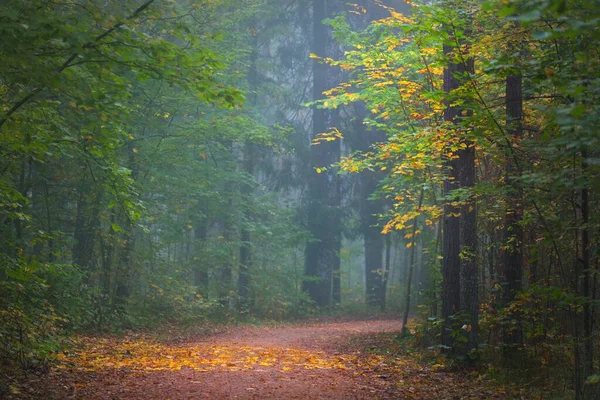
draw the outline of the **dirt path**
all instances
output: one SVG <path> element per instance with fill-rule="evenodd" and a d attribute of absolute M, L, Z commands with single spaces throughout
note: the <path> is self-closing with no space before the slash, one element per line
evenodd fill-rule
<path fill-rule="evenodd" d="M 270 327 L 240 327 L 216 334 L 187 337 L 171 335 L 160 341 L 138 334 L 107 338 L 89 337 L 81 338 L 76 350 L 61 354 L 58 365 L 47 374 L 37 377 L 29 375 L 24 383 L 12 382 L 10 399 L 83 399 L 102 400 L 125 399 L 143 400 L 184 399 L 424 399 L 447 400 L 470 399 L 528 399 L 527 391 L 517 385 L 501 387 L 475 370 L 456 373 L 447 372 L 443 364 L 435 362 L 423 363 L 413 349 L 402 347 L 395 338 L 401 324 L 396 320 L 317 322 Z"/>
<path fill-rule="evenodd" d="M 103 339 L 85 339 L 83 351 L 64 356 L 60 367 L 52 372 L 51 379 L 46 379 L 44 397 L 83 399 L 326 399 L 373 399 L 390 397 L 388 376 L 377 377 L 376 367 L 364 362 L 359 350 L 349 345 L 352 337 L 399 331 L 400 323 L 394 320 L 329 322 L 277 327 L 251 327 L 237 328 L 221 334 L 193 339 L 173 340 L 168 343 L 155 343 L 139 337 L 129 337 L 121 340 Z"/>

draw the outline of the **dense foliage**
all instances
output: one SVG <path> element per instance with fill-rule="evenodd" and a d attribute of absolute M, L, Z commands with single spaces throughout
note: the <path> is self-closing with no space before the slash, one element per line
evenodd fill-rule
<path fill-rule="evenodd" d="M 249 289 L 255 314 L 280 318 L 301 307 L 301 272 L 290 276 L 289 268 L 297 268 L 297 247 L 306 236 L 295 222 L 295 212 L 274 198 L 277 177 L 270 167 L 257 162 L 257 172 L 245 171 L 238 161 L 246 142 L 256 145 L 254 157 L 284 163 L 293 145 L 289 138 L 290 128 L 267 121 L 252 104 L 243 109 L 244 91 L 263 92 L 262 82 L 243 82 L 261 60 L 249 60 L 257 33 L 245 29 L 261 1 L 244 10 L 230 9 L 228 2 L 132 2 L 109 5 L 35 1 L 10 3 L 0 13 L 0 28 L 5 39 L 0 50 L 5 61 L 1 74 L 1 184 L 2 244 L 0 273 L 3 295 L 0 311 L 0 343 L 3 360 L 18 360 L 24 367 L 52 357 L 66 330 L 122 328 L 198 320 L 226 313 L 239 300 L 232 276 L 238 271 L 236 251 L 241 246 L 240 229 L 252 231 L 253 262 L 256 266 Z M 252 188 L 254 197 L 240 196 L 246 186 Z"/>
<path fill-rule="evenodd" d="M 419 309 L 424 318 L 415 338 L 460 363 L 506 374 L 519 367 L 527 379 L 551 374 L 577 398 L 592 398 L 599 383 L 597 325 L 599 249 L 600 125 L 600 8 L 596 0 L 444 0 L 439 2 L 361 1 L 352 5 L 335 0 L 58 1 L 7 1 L 0 11 L 0 214 L 0 355 L 3 367 L 31 368 L 52 360 L 72 332 L 126 329 L 253 317 L 279 320 L 337 308 L 403 311 L 405 334 L 408 316 Z"/>
<path fill-rule="evenodd" d="M 575 397 L 593 396 L 596 381 L 595 369 L 598 239 L 598 198 L 594 190 L 600 184 L 597 157 L 598 88 L 599 63 L 594 47 L 598 39 L 598 14 L 596 2 L 448 2 L 436 4 L 415 4 L 409 16 L 390 9 L 389 17 L 374 22 L 365 30 L 355 31 L 343 16 L 331 22 L 349 48 L 342 59 L 325 61 L 350 72 L 348 81 L 330 90 L 321 106 L 334 108 L 362 100 L 373 113 L 363 123 L 387 133 L 388 141 L 367 152 L 353 154 L 341 160 L 340 166 L 347 171 L 379 170 L 388 173 L 381 186 L 381 193 L 393 202 L 384 232 L 403 231 L 413 247 L 415 235 L 452 230 L 453 219 L 461 228 L 439 242 L 423 241 L 426 253 L 438 252 L 443 260 L 441 302 L 452 307 L 450 313 L 443 308 L 442 348 L 457 352 L 464 361 L 478 358 L 480 351 L 513 367 L 528 359 L 532 375 L 547 368 L 555 375 L 561 362 L 571 364 L 574 369 L 561 371 L 565 379 L 574 383 Z M 452 242 L 454 234 L 460 237 L 460 269 L 451 271 Z M 477 213 L 476 243 L 468 244 L 469 214 Z M 475 168 L 475 181 L 464 180 L 471 168 Z M 477 155 L 469 167 L 469 149 Z M 479 347 L 473 333 L 479 324 Z M 478 296 L 481 302 L 479 307 L 470 307 Z M 433 308 L 430 317 L 440 316 Z M 367 10 L 357 7 L 356 14 Z"/>

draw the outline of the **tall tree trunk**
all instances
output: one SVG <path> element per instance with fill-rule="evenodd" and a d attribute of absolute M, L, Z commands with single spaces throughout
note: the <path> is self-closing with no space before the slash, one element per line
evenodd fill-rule
<path fill-rule="evenodd" d="M 314 239 L 308 241 L 305 250 L 305 273 L 308 279 L 304 284 L 304 289 L 318 306 L 327 307 L 340 301 L 340 272 L 341 222 L 339 207 L 341 198 L 339 178 L 333 168 L 328 168 L 321 173 L 316 173 L 315 168 L 328 167 L 340 160 L 340 144 L 338 140 L 311 146 L 308 191 L 307 226 Z M 333 44 L 330 29 L 321 22 L 329 16 L 328 9 L 331 1 L 313 0 L 313 37 L 312 52 L 321 57 L 329 56 Z M 316 58 L 313 62 L 313 100 L 323 99 L 323 92 L 331 87 L 334 79 L 333 74 L 326 65 Z M 313 118 L 312 137 L 316 138 L 318 134 L 326 132 L 335 125 L 338 112 L 313 107 Z"/>
<path fill-rule="evenodd" d="M 240 232 L 239 265 L 238 283 L 239 311 L 244 313 L 249 311 L 249 297 L 250 273 L 252 262 L 252 247 L 250 230 L 248 226 L 251 222 L 252 217 L 250 204 L 253 190 L 252 185 L 254 166 L 254 144 L 247 142 L 244 147 L 244 169 L 250 181 L 245 183 L 242 187 L 241 194 L 242 196 L 244 217 L 242 223 Z"/>
<path fill-rule="evenodd" d="M 233 277 L 233 270 L 235 258 L 232 242 L 234 238 L 235 234 L 234 216 L 231 211 L 234 209 L 233 202 L 233 182 L 227 181 L 224 185 L 224 193 L 228 198 L 227 205 L 227 210 L 223 220 L 222 231 L 223 241 L 227 249 L 227 253 L 220 271 L 220 278 L 218 292 L 219 301 L 223 306 L 225 310 L 229 309 L 231 300 Z M 233 142 L 227 141 L 224 145 L 233 158 Z"/>
<path fill-rule="evenodd" d="M 454 347 L 454 339 L 452 333 L 458 327 L 452 317 L 460 311 L 460 295 L 461 291 L 460 284 L 460 226 L 459 222 L 460 208 L 453 204 L 453 199 L 446 198 L 451 192 L 459 188 L 459 159 L 453 154 L 442 163 L 447 175 L 443 185 L 443 190 L 446 197 L 443 208 L 444 213 L 443 218 L 442 249 L 442 316 L 443 320 L 442 337 L 442 345 L 452 348 Z M 455 75 L 457 73 L 464 73 L 466 67 L 462 64 L 450 63 L 444 71 L 444 90 L 447 94 L 461 86 Z M 455 124 L 461 110 L 449 103 L 444 112 L 444 120 Z M 444 44 L 444 54 L 449 57 L 455 48 Z"/>
<path fill-rule="evenodd" d="M 408 317 L 409 315 L 411 304 L 411 288 L 415 262 L 416 244 L 417 243 L 416 238 L 418 219 L 416 216 L 413 221 L 411 240 L 410 256 L 408 266 L 408 274 L 406 282 L 405 303 L 402 326 L 402 334 L 406 334 L 407 330 Z M 418 206 L 419 211 L 422 206 L 424 195 L 424 188 L 422 187 L 420 191 Z"/>
<path fill-rule="evenodd" d="M 211 222 L 209 215 L 209 200 L 203 197 L 198 204 L 197 215 L 194 227 L 194 253 L 193 282 L 197 293 L 207 298 L 209 294 L 209 273 L 208 266 L 202 256 L 207 243 L 208 233 Z M 204 178 L 209 181 L 209 170 L 208 167 Z M 206 160 L 198 156 L 198 162 L 206 162 Z"/>
<path fill-rule="evenodd" d="M 583 310 L 583 333 L 584 337 L 583 350 L 583 366 L 582 371 L 584 380 L 594 374 L 594 314 L 593 305 L 594 295 L 592 289 L 592 277 L 596 277 L 591 270 L 590 256 L 589 207 L 589 189 L 585 187 L 581 189 L 581 213 L 582 217 L 581 240 L 582 251 L 581 255 L 582 273 L 582 294 L 586 299 Z M 596 386 L 586 386 L 584 381 L 584 398 L 591 398 L 596 397 L 593 392 L 597 392 Z M 587 149 L 584 148 L 581 153 L 582 161 L 582 170 L 584 177 L 587 173 Z"/>
<path fill-rule="evenodd" d="M 97 191 L 94 195 L 93 204 L 89 205 L 89 201 L 87 196 L 91 189 L 87 183 L 87 174 L 84 170 L 79 190 L 79 195 L 77 205 L 75 221 L 75 227 L 73 235 L 74 241 L 72 252 L 72 260 L 74 264 L 85 270 L 89 270 L 93 254 L 95 239 L 95 231 L 99 224 L 99 217 L 100 207 L 103 195 L 101 191 Z"/>
<path fill-rule="evenodd" d="M 135 261 L 135 248 L 137 236 L 135 221 L 131 220 L 128 214 L 125 214 L 124 223 L 125 224 L 122 242 L 124 243 L 119 259 L 117 284 L 116 293 L 116 299 L 120 305 L 125 303 L 131 292 L 133 264 Z M 129 141 L 127 146 L 128 158 L 128 167 L 131 172 L 131 179 L 135 182 L 139 174 L 139 167 L 136 158 L 136 153 L 133 141 Z"/>
<path fill-rule="evenodd" d="M 53 232 L 53 226 L 51 214 L 50 201 L 50 195 L 48 185 L 48 181 L 45 176 L 42 181 L 43 188 L 44 194 L 44 203 L 46 215 L 46 228 L 47 232 Z M 54 249 L 54 241 L 52 237 L 48 239 L 47 261 L 50 263 L 54 262 L 55 258 Z"/>
<path fill-rule="evenodd" d="M 250 202 L 252 198 L 253 188 L 255 148 L 254 144 L 250 140 L 246 140 L 243 151 L 243 169 L 248 178 L 248 182 L 242 185 L 241 193 L 243 212 L 244 216 L 240 233 L 240 243 L 239 256 L 240 260 L 239 267 L 238 282 L 239 312 L 246 313 L 249 309 L 249 296 L 250 274 L 252 259 L 252 246 L 249 225 L 252 220 Z M 257 64 L 259 51 L 258 30 L 256 19 L 253 17 L 250 25 L 253 36 L 252 48 L 249 59 L 248 85 L 248 96 L 247 105 L 251 109 L 257 106 L 258 72 L 258 68 Z"/>
<path fill-rule="evenodd" d="M 208 211 L 207 202 L 203 201 L 200 206 L 200 211 L 201 215 L 199 216 L 194 229 L 194 236 L 196 249 L 206 244 L 208 233 Z M 207 267 L 206 265 L 202 264 L 202 259 L 200 256 L 195 265 L 193 270 L 194 280 L 194 286 L 196 287 L 196 291 L 204 296 L 208 296 L 208 291 L 209 279 Z"/>
<path fill-rule="evenodd" d="M 375 200 L 372 198 L 385 174 L 365 170 L 359 177 L 360 183 L 360 206 L 361 232 L 364 238 L 365 268 L 365 278 L 366 301 L 368 306 L 385 310 L 388 281 L 390 270 L 389 262 L 390 252 L 390 235 L 384 237 L 381 233 L 381 228 L 377 216 L 385 213 L 385 202 L 379 199 Z M 388 7 L 393 6 L 396 10 L 404 13 L 409 11 L 405 3 L 399 3 L 393 4 L 389 1 L 383 1 L 379 4 L 370 0 L 360 0 L 354 3 L 363 8 L 365 13 L 349 14 L 351 23 L 356 30 L 363 30 L 373 21 L 386 17 L 389 13 Z M 365 152 L 370 150 L 371 146 L 387 140 L 386 133 L 379 131 L 366 131 L 363 121 L 368 115 L 364 103 L 360 102 L 355 104 L 356 120 L 351 144 L 354 150 Z M 383 251 L 385 247 L 385 265 L 383 259 Z"/>
<path fill-rule="evenodd" d="M 503 254 L 501 283 L 503 287 L 503 305 L 507 306 L 514 301 L 516 294 L 522 289 L 523 263 L 523 229 L 521 225 L 523 213 L 523 191 L 519 184 L 514 182 L 514 176 L 521 173 L 513 157 L 515 156 L 513 152 L 509 152 L 506 161 L 505 184 L 508 189 L 506 208 L 504 232 L 505 249 Z M 523 136 L 522 124 L 523 116 L 522 77 L 520 72 L 506 77 L 506 110 L 507 132 L 514 141 L 519 141 Z M 517 354 L 515 347 L 522 342 L 522 336 L 518 314 L 511 317 L 517 321 L 516 325 L 508 320 L 503 333 L 503 339 L 505 346 L 504 357 L 506 362 L 511 363 Z"/>
<path fill-rule="evenodd" d="M 374 197 L 384 173 L 366 170 L 359 175 L 359 186 L 360 228 L 364 239 L 366 303 L 368 307 L 374 307 L 382 310 L 385 308 L 387 272 L 384 263 L 384 237 L 381 233 L 382 228 L 378 217 L 384 213 L 385 205 L 384 200 Z M 365 104 L 361 102 L 355 104 L 354 110 L 356 115 L 352 137 L 348 139 L 353 149 L 363 152 L 369 151 L 373 145 L 386 141 L 386 136 L 384 132 L 367 130 L 363 122 L 368 115 Z"/>
<path fill-rule="evenodd" d="M 104 235 L 100 236 L 100 241 L 99 245 L 100 251 L 101 273 L 99 279 L 100 286 L 102 291 L 102 304 L 111 302 L 111 289 L 112 267 L 113 253 L 114 247 L 110 242 L 114 233 L 110 230 L 110 235 Z M 114 216 L 114 212 L 111 212 L 111 217 L 110 221 L 111 225 L 115 222 Z M 111 238 L 107 241 L 106 237 Z"/>
<path fill-rule="evenodd" d="M 21 169 L 19 177 L 18 186 L 19 193 L 26 198 L 27 192 L 26 181 L 26 177 L 27 173 L 28 163 L 23 160 L 21 164 Z M 14 223 L 15 233 L 16 242 L 18 247 L 23 246 L 23 235 L 22 220 L 19 218 L 14 218 L 13 223 Z M 31 161 L 29 164 L 29 168 L 31 168 Z"/>
<path fill-rule="evenodd" d="M 391 263 L 392 233 L 385 235 L 385 261 L 383 275 L 383 287 L 382 291 L 383 295 L 383 301 L 381 305 L 381 311 L 385 311 L 387 306 L 387 290 L 390 277 Z"/>
<path fill-rule="evenodd" d="M 383 309 L 385 302 L 385 296 L 384 287 L 385 276 L 383 260 L 384 244 L 384 239 L 381 233 L 381 229 L 378 224 L 378 217 L 372 213 L 368 206 L 364 212 L 370 214 L 363 217 L 363 225 L 371 224 L 371 226 L 366 226 L 362 228 L 364 239 L 365 266 L 366 302 L 368 306 Z"/>
<path fill-rule="evenodd" d="M 442 316 L 444 320 L 442 343 L 460 354 L 465 355 L 477 347 L 478 315 L 479 300 L 478 295 L 478 278 L 476 257 L 477 251 L 476 215 L 474 200 L 467 200 L 461 207 L 454 204 L 458 199 L 447 199 L 444 204 L 443 259 L 442 267 L 443 283 L 443 295 Z M 444 192 L 447 197 L 454 189 L 470 189 L 475 184 L 475 152 L 473 144 L 467 139 L 461 139 L 461 149 L 455 152 L 443 162 L 448 176 L 444 183 Z M 444 54 L 451 60 L 444 72 L 444 91 L 449 94 L 462 86 L 468 75 L 473 74 L 473 60 L 463 53 L 455 58 L 455 52 L 463 50 L 445 43 Z M 460 119 L 464 112 L 469 114 L 469 110 L 462 106 L 457 106 L 453 100 L 454 95 L 450 95 L 444 114 L 444 120 L 453 124 L 456 130 L 463 130 Z M 465 345 L 458 347 L 452 336 L 452 332 L 460 328 L 453 317 L 458 311 L 463 311 L 467 320 L 462 331 L 467 339 Z"/>
<path fill-rule="evenodd" d="M 477 349 L 478 343 L 479 292 L 478 256 L 477 247 L 477 218 L 475 200 L 471 198 L 461 207 L 460 228 L 460 238 L 461 242 L 460 253 L 461 264 L 460 273 L 460 284 L 461 294 L 460 298 L 461 312 L 466 313 L 467 325 L 466 329 L 467 342 L 464 351 L 465 355 Z M 458 151 L 459 159 L 461 164 L 459 176 L 461 188 L 472 188 L 475 184 L 475 146 L 471 143 L 465 140 L 466 148 Z M 472 63 L 468 70 L 470 74 L 473 70 Z M 466 360 L 470 360 L 470 356 Z"/>

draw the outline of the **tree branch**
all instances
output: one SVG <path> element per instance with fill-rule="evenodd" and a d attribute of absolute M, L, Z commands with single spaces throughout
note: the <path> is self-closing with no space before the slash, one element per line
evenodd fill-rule
<path fill-rule="evenodd" d="M 97 43 L 105 38 L 127 22 L 135 18 L 151 5 L 155 0 L 147 0 L 130 15 L 122 21 L 118 22 L 106 31 L 101 34 L 91 41 L 86 43 L 81 47 L 84 49 L 88 49 L 93 47 Z M 38 94 L 46 88 L 44 85 L 35 89 L 25 96 L 11 107 L 4 117 L 0 121 L 0 130 L 13 114 L 26 104 Z M 55 70 L 59 74 L 72 65 L 73 61 L 79 56 L 79 53 L 74 53 L 65 60 L 62 65 Z"/>

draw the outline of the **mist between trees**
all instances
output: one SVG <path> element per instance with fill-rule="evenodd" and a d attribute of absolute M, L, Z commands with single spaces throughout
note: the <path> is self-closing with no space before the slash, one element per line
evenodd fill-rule
<path fill-rule="evenodd" d="M 239 320 L 285 320 L 327 313 L 400 314 L 402 332 L 460 365 L 481 368 L 509 377 L 517 371 L 526 380 L 551 379 L 566 397 L 596 398 L 598 381 L 598 312 L 600 149 L 600 30 L 600 4 L 594 0 L 445 0 L 434 2 L 310 0 L 78 1 L 6 0 L 0 8 L 0 267 L 0 354 L 4 367 L 28 369 L 51 362 L 72 333 L 100 332 Z"/>

